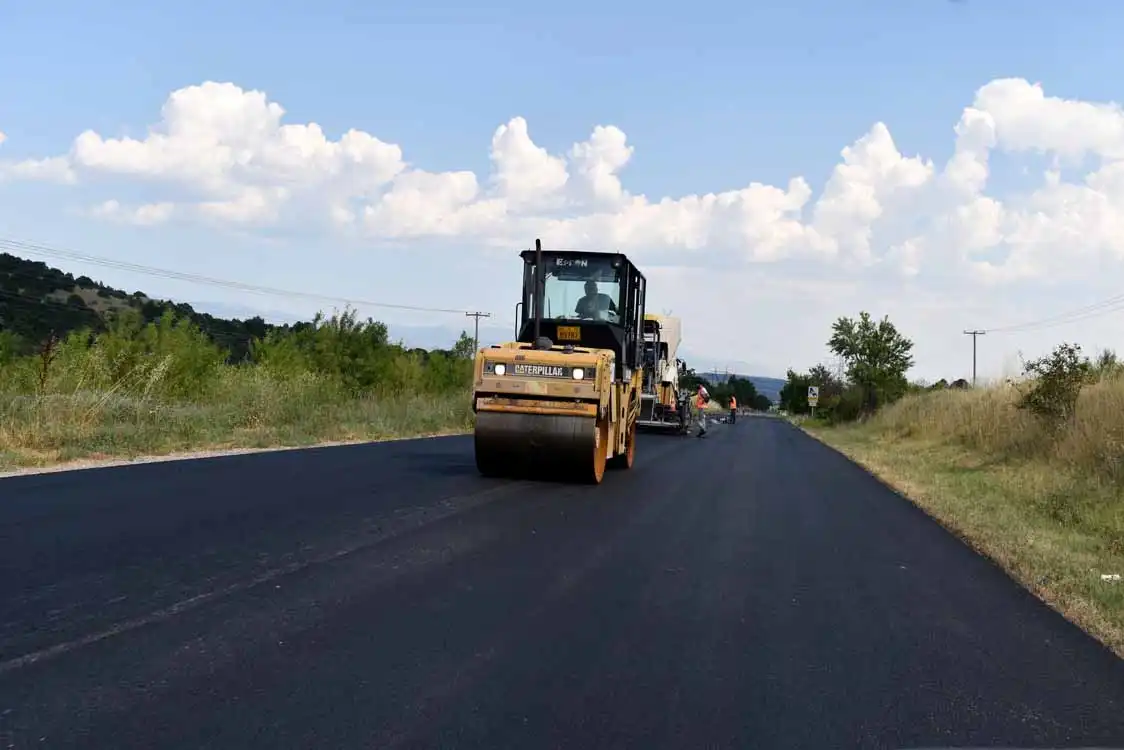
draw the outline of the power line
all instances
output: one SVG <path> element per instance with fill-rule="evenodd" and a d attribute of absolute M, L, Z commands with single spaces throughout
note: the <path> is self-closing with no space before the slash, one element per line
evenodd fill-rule
<path fill-rule="evenodd" d="M 973 339 L 972 385 L 976 386 L 977 376 L 977 344 L 978 336 L 990 333 L 1024 333 L 1038 331 L 1087 320 L 1117 312 L 1124 311 L 1124 294 L 1119 294 L 1101 301 L 1043 318 L 1010 325 L 980 330 L 962 331 L 966 335 L 971 335 Z"/>
<path fill-rule="evenodd" d="M 1021 323 L 987 329 L 987 333 L 1014 333 L 1041 330 L 1097 317 L 1119 311 L 1124 310 L 1124 293 L 1083 307 L 1073 309 L 1053 316 Z"/>
<path fill-rule="evenodd" d="M 119 262 L 75 252 L 63 251 L 19 241 L 5 240 L 0 237 L 0 252 L 4 249 L 16 249 L 21 254 L 32 254 L 71 259 L 76 257 L 99 266 L 118 267 L 124 266 L 131 270 L 138 264 Z M 8 299 L 11 304 L 17 304 L 27 309 L 41 306 L 45 304 L 53 308 L 64 309 L 87 315 L 100 315 L 99 307 L 84 304 L 73 305 L 64 300 L 41 298 L 7 290 L 0 290 L 0 299 Z M 0 276 L 5 275 L 16 278 L 23 278 L 37 282 L 45 280 L 43 273 L 34 273 L 25 268 L 17 267 L 0 272 Z M 215 339 L 224 339 L 231 343 L 243 340 L 240 336 L 220 333 L 208 326 L 207 333 Z M 174 278 L 194 275 L 175 272 L 161 273 L 165 270 L 153 268 L 147 275 L 170 276 Z M 288 326 L 292 323 L 287 317 L 279 320 L 270 320 L 273 316 L 260 316 L 270 325 Z M 330 297 L 325 298 L 330 300 L 363 304 L 363 301 L 347 300 Z M 213 316 L 219 325 L 228 322 L 226 318 Z M 476 336 L 475 341 L 478 350 L 479 334 L 479 321 L 477 320 Z M 235 282 L 224 282 L 224 286 L 234 285 L 237 289 L 243 286 Z M 0 320 L 0 328 L 4 328 L 9 321 Z M 148 271 L 150 267 L 140 266 L 141 273 Z M 481 313 L 481 317 L 492 317 L 490 313 Z M 441 308 L 423 308 L 441 311 Z M 173 300 L 168 304 L 176 304 Z M 467 312 L 466 316 L 474 313 Z"/>
<path fill-rule="evenodd" d="M 421 312 L 459 314 L 472 312 L 459 309 L 409 305 L 341 297 L 289 290 L 250 284 L 121 261 L 70 251 L 58 249 L 30 242 L 0 238 L 0 250 L 8 250 L 16 254 L 27 254 L 72 260 L 99 266 L 134 272 L 150 276 L 173 279 L 243 291 L 286 297 L 334 302 L 357 307 L 376 307 Z"/>

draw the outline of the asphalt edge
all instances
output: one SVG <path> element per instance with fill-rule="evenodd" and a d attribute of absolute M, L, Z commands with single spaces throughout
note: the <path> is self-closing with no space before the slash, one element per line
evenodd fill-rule
<path fill-rule="evenodd" d="M 959 543 L 987 562 L 990 566 L 1016 585 L 1020 589 L 1040 603 L 1045 605 L 1068 625 L 1081 633 L 1109 655 L 1124 663 L 1124 647 L 1117 651 L 1098 635 L 1085 628 L 1072 618 L 1038 582 L 1023 581 L 985 549 L 980 546 L 963 532 L 939 518 L 899 488 L 867 466 L 791 420 L 785 420 L 792 427 L 843 458 L 869 476 L 876 482 L 936 524 Z"/>
<path fill-rule="evenodd" d="M 131 457 L 99 460 L 80 459 L 42 467 L 29 467 L 0 473 L 0 480 L 37 475 L 67 473 L 98 469 L 117 468 L 141 465 L 188 461 L 200 461 L 235 456 L 295 451 L 422 440 L 469 435 L 471 430 L 427 433 L 416 435 L 357 440 L 329 441 L 298 445 L 280 445 L 263 448 L 200 449 L 189 451 L 181 451 L 164 454 L 144 454 Z"/>

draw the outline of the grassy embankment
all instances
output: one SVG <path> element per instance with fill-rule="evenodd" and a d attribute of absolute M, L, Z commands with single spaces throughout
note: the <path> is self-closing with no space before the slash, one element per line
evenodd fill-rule
<path fill-rule="evenodd" d="M 881 411 L 864 424 L 832 427 L 805 421 L 804 428 L 884 479 L 979 551 L 1003 566 L 1010 574 L 1060 612 L 1124 656 L 1124 581 L 1102 580 L 1103 575 L 1124 574 L 1124 379 L 1114 374 L 1082 388 L 1073 418 L 1055 433 L 1028 411 L 1015 408 L 1019 393 L 1011 384 L 965 391 L 947 390 L 911 395 Z"/>
<path fill-rule="evenodd" d="M 169 318 L 144 326 L 130 319 L 93 338 L 82 332 L 72 334 L 47 353 L 18 353 L 0 341 L 0 471 L 94 459 L 134 458 L 197 450 L 276 447 L 450 433 L 472 429 L 469 389 L 470 360 L 447 353 L 409 352 L 386 342 L 384 327 L 359 323 L 345 316 L 295 334 L 255 341 L 250 362 L 227 364 L 227 353 L 197 329 Z"/>

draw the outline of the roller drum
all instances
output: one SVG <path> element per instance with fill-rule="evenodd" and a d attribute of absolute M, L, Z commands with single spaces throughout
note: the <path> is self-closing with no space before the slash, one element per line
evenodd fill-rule
<path fill-rule="evenodd" d="M 564 415 L 549 415 L 503 412 L 477 412 L 475 428 L 475 452 L 478 469 L 486 476 L 494 476 L 561 479 L 572 481 L 600 482 L 605 468 L 606 431 L 602 429 L 600 439 L 597 421 L 592 417 Z"/>

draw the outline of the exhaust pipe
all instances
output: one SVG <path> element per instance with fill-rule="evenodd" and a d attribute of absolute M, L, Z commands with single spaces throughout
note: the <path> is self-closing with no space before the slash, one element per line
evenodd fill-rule
<path fill-rule="evenodd" d="M 543 313 L 543 296 L 545 289 L 545 273 L 542 264 L 542 251 L 541 240 L 537 238 L 535 245 L 535 283 L 534 338 L 536 346 L 541 335 L 541 324 Z"/>

